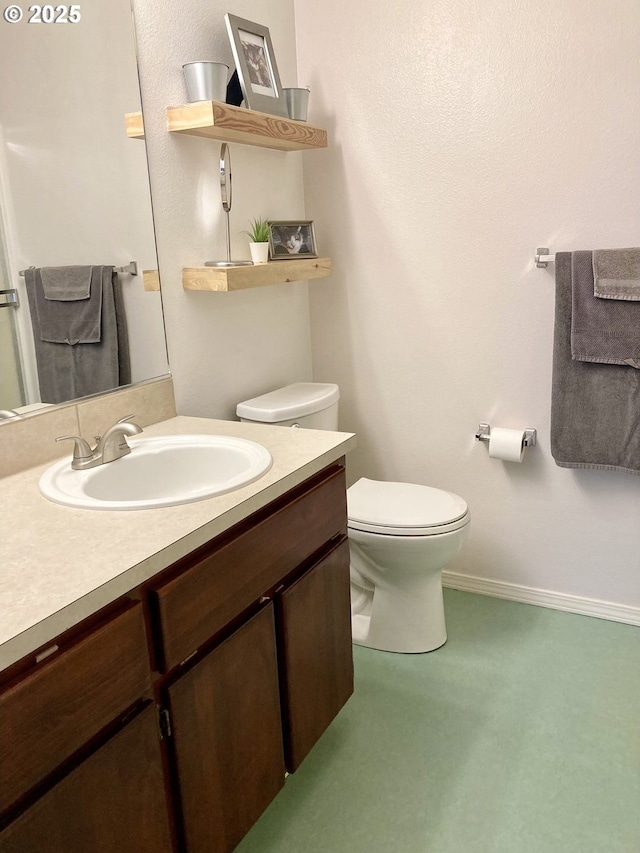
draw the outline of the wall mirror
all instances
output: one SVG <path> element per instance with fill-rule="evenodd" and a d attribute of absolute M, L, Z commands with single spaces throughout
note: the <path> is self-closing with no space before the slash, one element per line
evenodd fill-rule
<path fill-rule="evenodd" d="M 96 0 L 78 7 L 80 17 L 62 22 L 31 22 L 26 5 L 21 21 L 0 20 L 0 331 L 0 410 L 25 411 L 109 390 L 91 383 L 107 381 L 103 370 L 87 370 L 87 353 L 94 359 L 100 346 L 109 351 L 113 320 L 104 294 L 102 307 L 87 308 L 95 297 L 59 298 L 56 289 L 44 292 L 45 301 L 34 309 L 28 289 L 34 274 L 19 275 L 30 268 L 92 267 L 91 294 L 104 292 L 94 289 L 96 267 L 119 267 L 114 286 L 118 292 L 118 368 L 112 388 L 168 374 L 168 366 L 138 78 L 134 26 L 129 0 Z M 99 341 L 65 344 L 67 332 L 57 323 L 87 323 L 74 313 L 78 308 L 101 311 Z M 85 375 L 80 384 L 68 381 L 72 372 Z M 50 359 L 47 370 L 37 368 L 44 358 Z M 61 312 L 50 319 L 51 305 Z"/>

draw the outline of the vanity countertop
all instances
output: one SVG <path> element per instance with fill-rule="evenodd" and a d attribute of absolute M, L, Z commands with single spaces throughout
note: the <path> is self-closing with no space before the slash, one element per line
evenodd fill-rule
<path fill-rule="evenodd" d="M 37 482 L 48 464 L 0 479 L 0 511 L 4 520 L 0 564 L 0 671 L 145 581 L 335 461 L 355 446 L 354 434 L 178 416 L 145 428 L 144 435 L 208 434 L 244 437 L 266 446 L 273 458 L 273 466 L 260 479 L 232 492 L 205 500 L 166 508 L 132 511 L 100 511 L 73 509 L 52 503 L 40 495 Z"/>

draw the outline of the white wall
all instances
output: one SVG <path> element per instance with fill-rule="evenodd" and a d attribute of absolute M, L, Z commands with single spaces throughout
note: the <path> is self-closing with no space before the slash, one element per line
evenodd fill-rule
<path fill-rule="evenodd" d="M 465 496 L 472 512 L 472 535 L 452 570 L 481 577 L 634 606 L 640 605 L 640 478 L 606 472 L 557 469 L 548 449 L 554 294 L 553 268 L 543 272 L 532 265 L 535 246 L 549 246 L 551 251 L 638 245 L 640 221 L 640 80 L 636 55 L 640 41 L 640 6 L 636 0 L 538 0 L 478 2 L 474 0 L 351 0 L 299 0 L 295 3 L 299 84 L 311 86 L 310 120 L 330 128 L 330 147 L 305 161 L 306 216 L 315 220 L 319 244 L 334 260 L 334 277 L 310 292 L 314 379 L 338 381 L 342 390 L 342 427 L 358 431 L 360 448 L 350 457 L 350 475 L 424 482 Z M 485 419 L 495 426 L 537 427 L 539 444 L 519 467 L 488 459 L 487 447 L 474 441 L 476 426 Z"/>
<path fill-rule="evenodd" d="M 140 109 L 134 37 L 128 0 L 113 0 L 82 6 L 82 20 L 76 24 L 29 24 L 26 5 L 24 18 L 17 24 L 0 23 L 0 185 L 12 285 L 21 290 L 21 307 L 16 315 L 35 371 L 27 298 L 17 271 L 28 266 L 76 264 L 113 264 L 120 267 L 135 258 L 141 269 L 154 269 L 157 265 L 144 143 L 126 138 L 124 115 Z M 122 277 L 128 326 L 133 383 L 164 374 L 168 371 L 160 295 L 144 291 L 141 274 L 138 278 Z M 33 373 L 29 402 L 36 402 L 37 384 Z"/>
<path fill-rule="evenodd" d="M 186 96 L 181 66 L 188 61 L 217 60 L 234 67 L 223 18 L 227 11 L 269 27 L 283 87 L 297 84 L 293 0 L 246 0 L 231 7 L 220 0 L 133 0 L 139 51 L 139 59 L 167 335 L 178 413 L 200 416 L 234 417 L 236 402 L 285 383 L 311 378 L 311 359 L 307 283 L 294 283 L 224 294 L 188 292 L 182 289 L 181 268 L 226 257 L 224 220 L 220 200 L 218 169 L 220 143 L 166 132 L 165 107 L 185 102 Z M 233 204 L 231 214 L 232 258 L 249 259 L 248 238 L 241 233 L 252 218 L 293 219 L 304 217 L 302 162 L 302 155 L 231 144 L 233 172 Z"/>

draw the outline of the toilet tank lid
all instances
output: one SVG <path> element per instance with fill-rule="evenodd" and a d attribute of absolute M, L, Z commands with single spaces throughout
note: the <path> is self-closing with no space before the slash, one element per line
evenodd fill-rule
<path fill-rule="evenodd" d="M 463 518 L 468 511 L 467 503 L 454 493 L 418 484 L 373 481 L 366 478 L 361 478 L 347 490 L 348 515 L 349 520 L 387 528 L 427 528 L 445 525 Z"/>
<path fill-rule="evenodd" d="M 339 398 L 339 389 L 337 384 L 331 383 L 295 383 L 237 404 L 236 414 L 243 419 L 267 423 L 275 423 L 312 414 L 321 411 L 338 402 Z"/>

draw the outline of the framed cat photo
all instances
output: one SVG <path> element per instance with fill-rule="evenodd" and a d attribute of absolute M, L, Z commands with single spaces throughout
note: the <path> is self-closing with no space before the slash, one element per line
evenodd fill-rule
<path fill-rule="evenodd" d="M 299 258 L 317 258 L 316 242 L 313 221 L 270 221 L 269 260 L 289 260 Z"/>
<path fill-rule="evenodd" d="M 246 108 L 288 118 L 288 113 L 285 96 L 281 84 L 270 34 L 267 27 L 228 13 L 224 17 L 238 76 Z"/>

